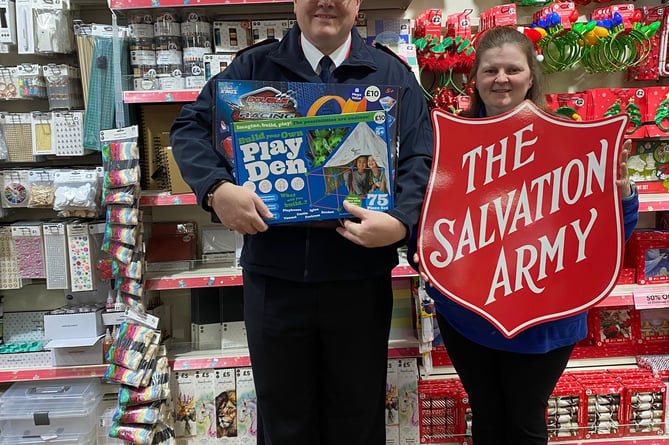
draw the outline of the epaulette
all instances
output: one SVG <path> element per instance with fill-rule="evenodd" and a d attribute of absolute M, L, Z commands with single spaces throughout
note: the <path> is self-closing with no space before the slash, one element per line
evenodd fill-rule
<path fill-rule="evenodd" d="M 410 65 L 408 64 L 406 60 L 401 57 L 385 45 L 381 44 L 377 42 L 374 42 L 374 47 L 383 51 L 391 55 L 401 62 L 409 71 L 413 71 Z"/>
<path fill-rule="evenodd" d="M 270 38 L 263 40 L 237 51 L 235 55 L 237 56 L 251 49 L 259 47 L 268 44 L 276 42 L 280 41 L 279 40 L 274 38 Z"/>

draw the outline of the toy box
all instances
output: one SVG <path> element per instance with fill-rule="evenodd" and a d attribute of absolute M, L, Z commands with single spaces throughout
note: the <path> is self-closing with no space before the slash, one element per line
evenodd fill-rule
<path fill-rule="evenodd" d="M 595 337 L 594 342 L 596 346 L 604 346 L 625 344 L 628 345 L 635 341 L 634 334 L 633 324 L 638 315 L 632 306 L 627 307 L 623 306 L 618 306 L 614 307 L 595 307 L 588 313 L 592 317 L 593 329 Z"/>
<path fill-rule="evenodd" d="M 646 127 L 643 123 L 647 108 L 646 94 L 644 88 L 596 88 L 586 91 L 589 97 L 590 107 L 589 120 L 602 119 L 600 118 L 611 117 L 623 113 L 627 113 L 630 119 L 624 137 L 636 139 L 647 137 Z"/>
<path fill-rule="evenodd" d="M 379 85 L 361 85 L 329 83 L 325 84 L 314 83 L 266 81 L 243 81 L 217 80 L 215 85 L 216 99 L 215 147 L 227 157 L 232 168 L 232 143 L 229 130 L 232 122 L 240 121 L 289 118 L 371 111 L 384 111 L 388 114 L 387 125 L 393 160 L 397 149 L 398 129 L 399 88 L 395 86 Z"/>
<path fill-rule="evenodd" d="M 563 374 L 557 384 L 548 400 L 548 405 L 546 413 L 549 440 L 554 441 L 581 439 L 584 435 L 584 428 L 587 418 L 587 411 L 585 389 L 568 374 Z"/>
<path fill-rule="evenodd" d="M 609 377 L 585 379 L 580 381 L 585 390 L 587 397 L 587 421 L 584 439 L 604 439 L 616 437 L 621 437 L 623 433 L 621 426 L 621 405 L 624 400 L 623 396 L 624 390 L 623 384 L 615 381 Z"/>
<path fill-rule="evenodd" d="M 666 193 L 669 188 L 669 142 L 661 140 L 645 140 L 634 143 L 628 162 L 629 176 L 637 185 L 639 193 Z"/>
<path fill-rule="evenodd" d="M 466 398 L 461 382 L 457 379 L 442 379 L 438 380 L 419 380 L 418 385 L 418 391 L 421 408 L 420 443 L 424 444 L 454 442 L 463 443 L 465 439 L 465 432 L 467 428 L 463 402 Z"/>
<path fill-rule="evenodd" d="M 295 223 L 352 216 L 342 208 L 344 199 L 369 210 L 386 211 L 393 207 L 393 186 L 390 162 L 391 158 L 387 126 L 387 114 L 383 111 L 241 122 L 233 122 L 233 135 L 235 174 L 237 183 L 257 193 L 268 206 L 274 217 L 266 222 L 270 224 Z"/>
<path fill-rule="evenodd" d="M 625 437 L 637 435 L 664 435 L 664 420 L 666 408 L 666 386 L 663 381 L 655 377 L 648 370 L 632 369 L 617 369 L 608 371 L 616 380 L 621 382 L 624 386 L 623 402 L 621 406 L 621 423 Z"/>
<path fill-rule="evenodd" d="M 628 244 L 629 260 L 636 268 L 636 280 L 638 284 L 643 284 L 664 283 L 669 282 L 669 231 L 665 230 L 648 230 L 638 229 L 633 234 Z"/>

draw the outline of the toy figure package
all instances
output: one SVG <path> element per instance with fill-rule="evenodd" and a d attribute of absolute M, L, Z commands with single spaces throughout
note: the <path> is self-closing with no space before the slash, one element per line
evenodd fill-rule
<path fill-rule="evenodd" d="M 216 118 L 214 122 L 215 148 L 224 154 L 232 169 L 233 163 L 232 141 L 230 135 L 231 122 L 255 120 L 286 119 L 290 118 L 372 111 L 385 111 L 387 115 L 388 138 L 392 147 L 391 152 L 394 160 L 397 151 L 398 129 L 399 87 L 384 85 L 364 85 L 325 83 L 312 83 L 300 82 L 216 80 L 215 85 L 216 102 L 215 107 Z"/>
<path fill-rule="evenodd" d="M 368 210 L 388 211 L 393 205 L 393 184 L 387 112 L 380 110 L 367 112 L 292 118 L 233 122 L 232 133 L 236 182 L 258 194 L 272 211 L 274 218 L 267 220 L 267 224 L 295 223 L 352 216 L 342 208 L 345 199 Z"/>

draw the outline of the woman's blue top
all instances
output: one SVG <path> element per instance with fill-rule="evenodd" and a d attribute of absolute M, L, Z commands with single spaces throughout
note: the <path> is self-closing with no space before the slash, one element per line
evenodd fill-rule
<path fill-rule="evenodd" d="M 426 286 L 427 294 L 434 300 L 436 311 L 446 319 L 456 331 L 473 342 L 492 349 L 521 353 L 544 353 L 554 349 L 573 344 L 586 337 L 588 328 L 587 323 L 587 311 L 573 316 L 536 325 L 519 333 L 512 338 L 507 338 L 492 324 L 481 316 L 451 300 L 433 287 Z M 622 199 L 622 205 L 625 241 L 630 237 L 638 221 L 638 195 L 635 190 L 630 196 Z M 417 232 L 408 243 L 408 258 L 411 264 L 416 267 L 412 260 L 416 249 Z M 578 292 L 578 287 L 575 283 L 574 291 Z"/>
<path fill-rule="evenodd" d="M 554 349 L 573 344 L 587 336 L 587 311 L 573 316 L 536 325 L 519 333 L 512 338 L 507 338 L 492 324 L 481 316 L 451 300 L 433 287 L 426 286 L 427 294 L 435 301 L 435 308 L 451 325 L 459 333 L 474 342 L 492 349 L 521 353 L 544 353 Z M 628 197 L 622 199 L 622 204 L 625 239 L 629 238 L 637 223 L 638 217 L 638 195 L 636 192 Z M 410 244 L 408 259 L 412 259 L 415 252 L 415 242 Z M 578 291 L 577 284 L 573 290 Z"/>

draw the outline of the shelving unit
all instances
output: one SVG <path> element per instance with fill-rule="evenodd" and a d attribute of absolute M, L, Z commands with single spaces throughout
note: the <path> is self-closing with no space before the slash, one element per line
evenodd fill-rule
<path fill-rule="evenodd" d="M 250 366 L 250 357 L 247 349 L 211 350 L 188 350 L 180 353 L 178 345 L 175 352 L 171 352 L 170 365 L 173 370 L 183 370 L 246 367 Z M 18 369 L 0 369 L 0 383 L 6 382 L 94 377 L 103 377 L 108 365 L 98 365 L 46 368 Z M 388 358 L 407 358 L 419 356 L 417 341 L 412 339 L 404 340 L 390 340 L 388 347 Z"/>
<path fill-rule="evenodd" d="M 126 104 L 134 103 L 138 104 L 155 103 L 184 102 L 189 102 L 194 101 L 199 93 L 199 90 L 181 90 L 169 91 L 156 90 L 152 91 L 123 91 L 123 99 Z"/>
<path fill-rule="evenodd" d="M 202 267 L 198 267 L 189 271 L 167 274 L 164 272 L 150 272 L 146 274 L 145 281 L 145 288 L 148 290 L 163 290 L 208 287 L 235 286 L 243 284 L 240 268 Z M 417 275 L 411 266 L 405 265 L 401 265 L 393 269 L 392 276 L 395 278 L 405 278 Z"/>
<path fill-rule="evenodd" d="M 248 7 L 253 6 L 254 13 L 290 13 L 292 9 L 292 0 L 109 0 L 110 9 L 122 15 L 135 11 L 156 8 L 203 8 L 231 15 L 248 15 Z M 224 268 L 201 265 L 189 271 L 176 273 L 154 272 L 146 274 L 145 285 L 147 290 L 170 290 L 242 285 L 243 281 L 240 268 Z M 169 366 L 175 371 L 222 368 L 246 367 L 251 365 L 248 350 L 208 350 L 177 352 L 173 350 Z M 107 365 L 54 368 L 18 369 L 0 369 L 0 382 L 95 377 L 104 376 Z M 185 103 L 194 101 L 200 92 L 196 90 L 179 90 L 175 91 L 123 91 L 123 101 L 127 104 Z M 634 292 L 651 290 L 669 293 L 669 284 L 644 286 L 634 285 L 616 286 L 608 297 L 597 306 L 634 306 Z M 601 443 L 623 445 L 669 445 L 669 436 L 656 436 L 566 441 L 560 441 L 555 443 L 575 445 L 585 445 Z M 164 193 L 154 194 L 146 193 L 140 200 L 141 206 L 197 206 L 197 199 L 193 193 L 174 195 Z M 585 363 L 624 363 L 628 366 L 634 366 L 635 362 L 633 355 L 608 359 L 593 354 L 601 353 L 602 349 L 588 348 L 578 348 L 569 365 L 591 366 Z M 410 340 L 390 342 L 388 346 L 388 358 L 419 357 L 418 343 Z M 640 195 L 640 212 L 651 212 L 669 210 L 669 194 Z M 365 0 L 362 5 L 364 10 L 406 10 L 413 0 Z M 408 265 L 400 265 L 393 269 L 392 278 L 406 278 L 416 276 L 416 272 Z M 630 355 L 635 353 L 630 347 Z"/>
<path fill-rule="evenodd" d="M 188 0 L 109 0 L 109 8 L 116 11 L 153 8 L 176 8 L 208 7 L 223 6 L 227 7 L 240 6 L 254 6 L 254 13 L 258 12 L 257 6 L 269 6 L 273 12 L 277 12 L 277 7 L 287 6 L 289 11 L 292 11 L 292 0 Z M 389 10 L 406 10 L 410 5 L 412 0 L 366 0 L 362 5 L 365 10 L 376 10 L 380 9 Z"/>

